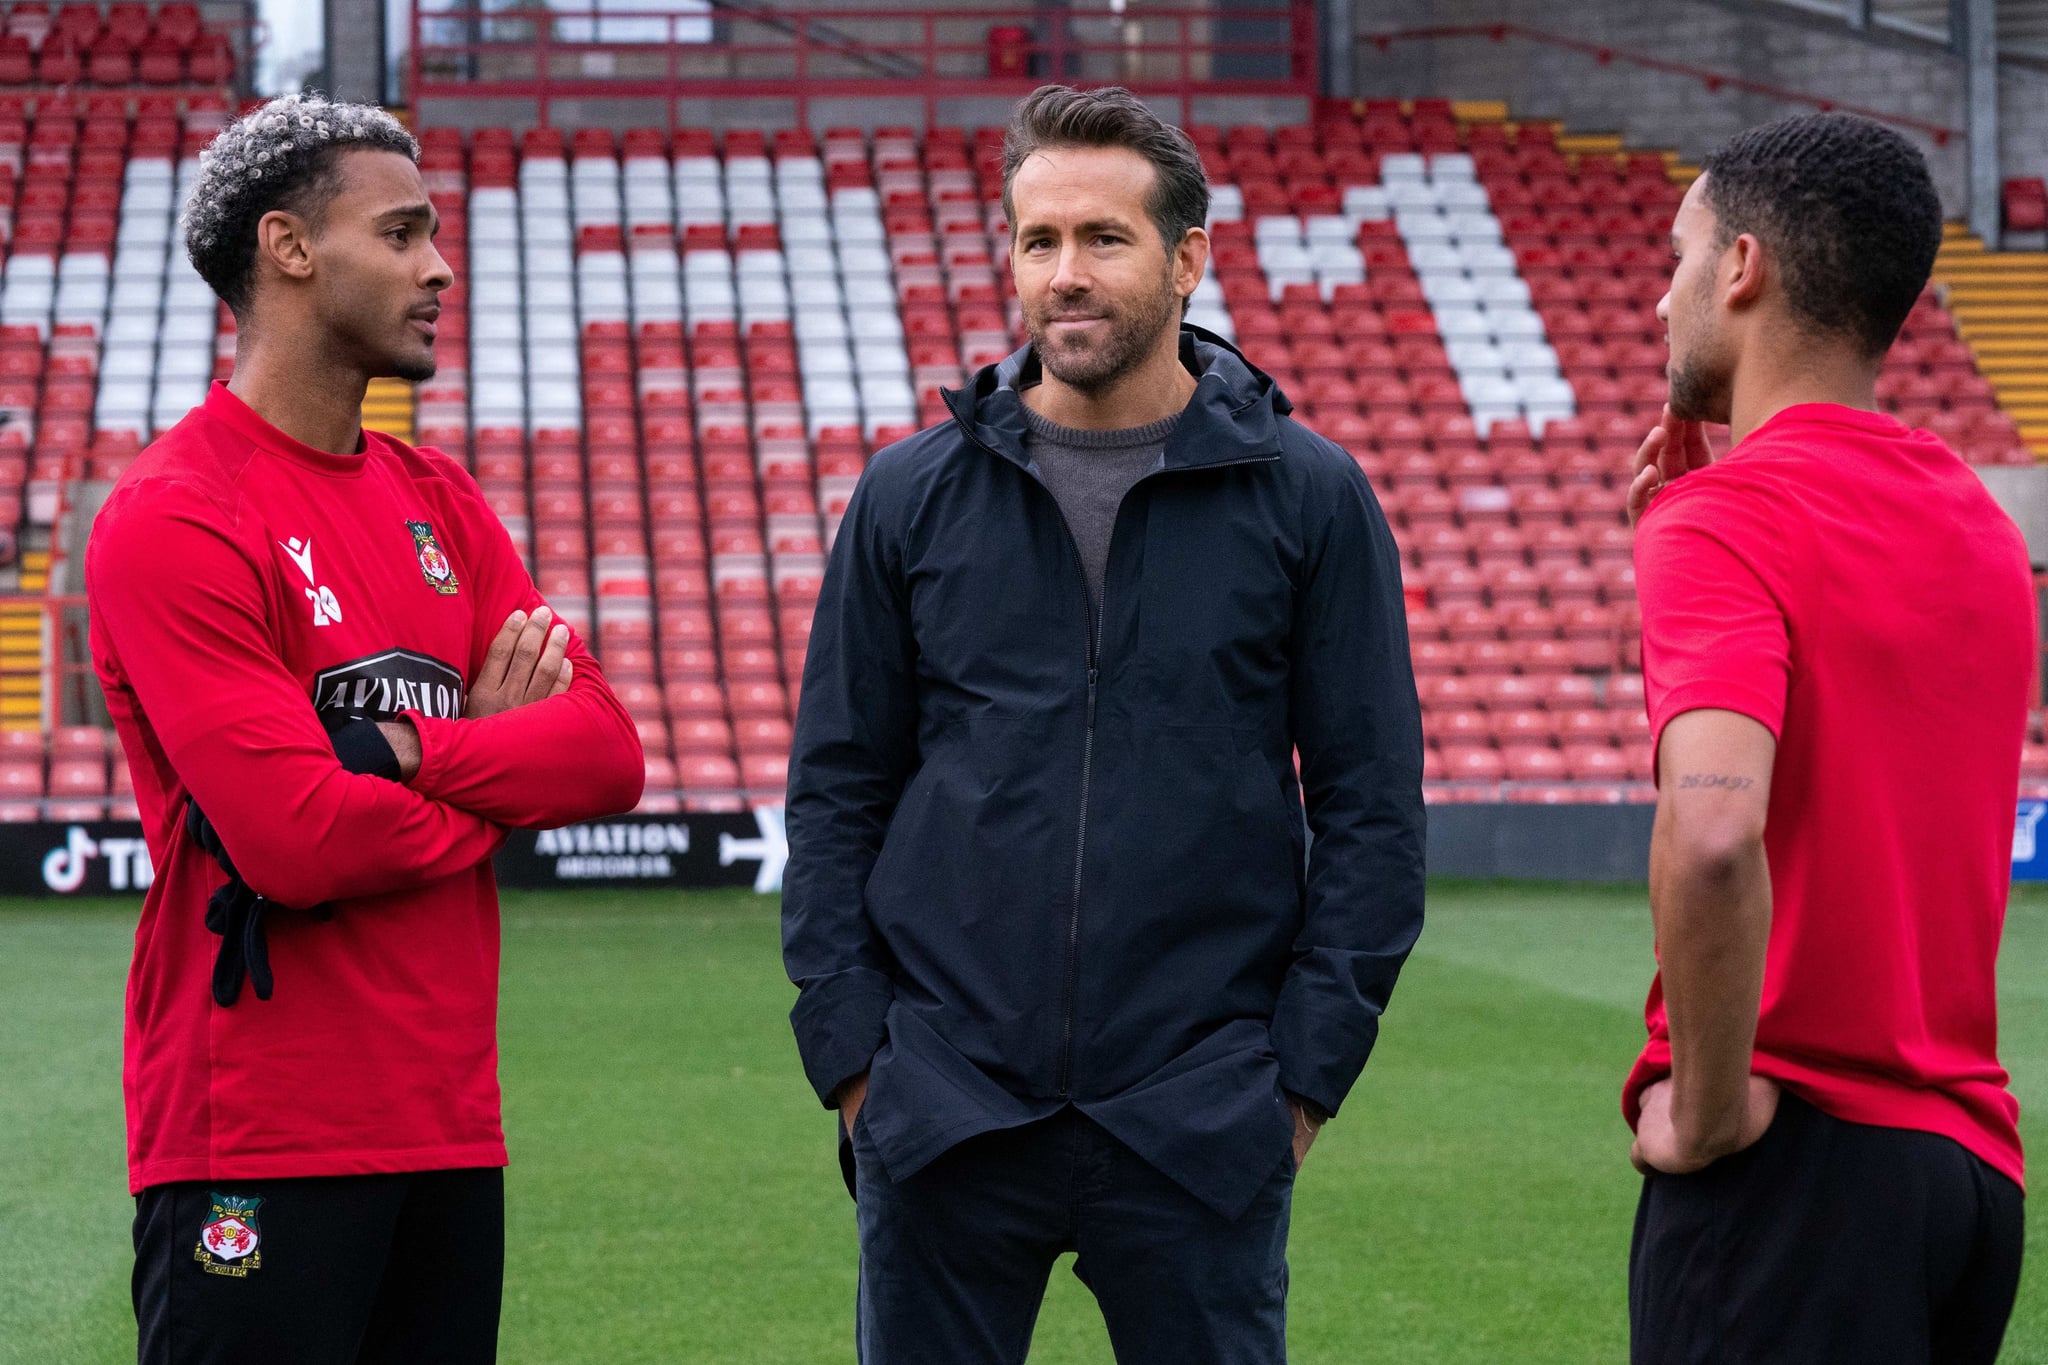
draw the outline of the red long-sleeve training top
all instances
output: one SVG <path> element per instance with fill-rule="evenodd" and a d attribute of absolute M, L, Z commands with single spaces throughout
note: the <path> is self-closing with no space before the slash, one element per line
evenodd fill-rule
<path fill-rule="evenodd" d="M 506 1163 L 495 1062 L 499 924 L 491 858 L 508 826 L 547 828 L 629 809 L 639 798 L 645 767 L 634 727 L 580 641 L 572 638 L 573 684 L 564 695 L 479 720 L 460 720 L 467 689 L 505 616 L 542 603 L 507 535 L 466 472 L 447 456 L 366 431 L 363 453 L 340 457 L 293 441 L 217 384 L 204 404 L 150 447 L 114 487 L 85 552 L 92 657 L 127 755 L 156 877 L 143 906 L 127 991 L 124 1071 L 131 1191 L 167 1181 L 381 1173 Z M 204 926 L 205 903 L 226 874 L 183 833 L 187 794 L 206 812 L 250 887 L 291 910 L 266 916 L 275 995 L 215 1005 L 210 971 L 220 940 Z M 423 762 L 409 786 L 342 770 L 328 734 L 348 719 L 402 717 L 418 728 Z"/>

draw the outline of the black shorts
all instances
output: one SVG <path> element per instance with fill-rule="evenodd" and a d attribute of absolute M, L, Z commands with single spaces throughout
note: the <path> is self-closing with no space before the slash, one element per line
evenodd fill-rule
<path fill-rule="evenodd" d="M 1770 1129 L 1755 1145 L 1689 1176 L 1652 1175 L 1646 1178 L 1634 1228 L 1629 1290 L 1633 1365 L 1687 1365 L 1736 1361 L 1744 1365 L 1987 1365 L 1995 1359 L 2015 1300 L 2023 1245 L 2023 1197 L 2019 1186 L 1951 1139 L 1930 1133 L 1840 1121 L 1786 1092 Z"/>
<path fill-rule="evenodd" d="M 133 1299 L 138 1322 L 138 1365 L 184 1365 L 262 1361 L 293 1365 L 350 1365 L 413 1360 L 455 1365 L 494 1361 L 502 1292 L 504 1229 L 502 1169 L 488 1168 L 367 1176 L 174 1183 L 149 1187 L 137 1197 Z"/>

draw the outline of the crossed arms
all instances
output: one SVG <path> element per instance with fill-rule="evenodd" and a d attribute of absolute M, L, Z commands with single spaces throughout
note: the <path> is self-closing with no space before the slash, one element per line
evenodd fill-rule
<path fill-rule="evenodd" d="M 218 509 L 173 483 L 136 498 L 97 528 L 85 556 L 97 656 L 117 655 L 120 679 L 135 694 L 168 767 L 216 828 L 248 886 L 268 900 L 300 907 L 406 889 L 469 869 L 495 853 L 508 826 L 546 827 L 627 809 L 637 801 L 645 772 L 634 728 L 580 642 L 570 637 L 560 645 L 571 673 L 558 695 L 548 679 L 541 697 L 490 715 L 451 720 L 409 715 L 402 721 L 418 739 L 418 765 L 405 784 L 343 770 L 302 686 L 280 656 L 264 576 L 222 525 Z M 531 619 L 541 602 L 500 528 L 494 543 L 479 544 L 478 590 L 487 604 L 511 602 Z M 479 641 L 464 666 L 489 695 L 505 699 L 484 675 L 490 649 Z M 167 822 L 181 813 L 164 792 Z"/>

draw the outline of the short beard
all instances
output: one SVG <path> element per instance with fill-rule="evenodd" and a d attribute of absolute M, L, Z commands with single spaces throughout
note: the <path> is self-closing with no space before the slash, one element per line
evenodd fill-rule
<path fill-rule="evenodd" d="M 431 354 L 424 359 L 416 361 L 406 360 L 394 361 L 391 367 L 392 376 L 409 383 L 421 383 L 433 378 L 437 371 L 437 360 Z"/>
<path fill-rule="evenodd" d="M 1698 338 L 1681 364 L 1675 349 L 1668 377 L 1668 404 L 1677 420 L 1693 422 L 1726 423 L 1732 396 L 1731 377 L 1724 367 L 1718 373 L 1710 362 L 1717 347 L 1706 343 L 1719 341 L 1706 322 L 1712 315 L 1712 276 L 1702 274 L 1691 294 L 1688 310 L 1694 319 L 1695 330 L 1709 334 Z"/>
<path fill-rule="evenodd" d="M 1714 371 L 1695 358 L 1672 370 L 1669 377 L 1668 402 L 1674 416 L 1681 421 L 1719 423 L 1728 422 L 1731 396 L 1727 375 Z"/>
<path fill-rule="evenodd" d="M 1043 313 L 1026 314 L 1027 333 L 1043 369 L 1065 385 L 1091 398 L 1111 390 L 1152 354 L 1163 330 L 1177 330 L 1183 308 L 1169 269 L 1158 294 L 1110 312 L 1108 334 L 1097 347 L 1066 351 L 1048 344 L 1049 328 Z"/>

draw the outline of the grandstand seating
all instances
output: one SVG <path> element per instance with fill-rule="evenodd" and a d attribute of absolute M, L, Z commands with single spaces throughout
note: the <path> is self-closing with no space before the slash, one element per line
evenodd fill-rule
<path fill-rule="evenodd" d="M 30 730 L 0 730 L 0 822 L 46 819 L 72 821 L 136 818 L 129 771 L 111 732 L 96 726 L 59 727 L 48 734 Z"/>
<path fill-rule="evenodd" d="M 203 23 L 196 5 L 175 0 L 155 6 L 123 0 L 104 6 L 73 1 L 54 10 L 42 3 L 10 4 L 0 25 L 0 87 L 162 87 L 186 85 L 218 87 L 231 82 L 235 68 L 235 50 L 230 36 Z"/>
<path fill-rule="evenodd" d="M 459 284 L 443 298 L 439 374 L 417 392 L 416 437 L 467 462 L 551 601 L 586 633 L 641 732 L 650 775 L 647 811 L 726 808 L 779 797 L 823 556 L 869 452 L 945 415 L 937 394 L 1017 344 L 999 192 L 999 130 L 794 132 L 423 130 L 423 170 Z M 1650 773 L 1623 482 L 1632 453 L 1663 403 L 1664 342 L 1652 311 L 1668 276 L 1667 224 L 1681 192 L 1660 155 L 1567 155 L 1544 124 L 1459 123 L 1444 101 L 1369 102 L 1308 128 L 1191 128 L 1214 185 L 1213 258 L 1190 318 L 1234 339 L 1285 387 L 1304 421 L 1344 445 L 1378 489 L 1406 559 L 1410 626 L 1434 799 L 1618 800 L 1643 798 Z M 15 107 L 21 186 L 0 188 L 15 210 L 0 304 L 0 523 L 18 519 L 24 484 L 78 468 L 111 478 L 232 363 L 233 326 L 170 243 L 175 209 L 219 106 L 137 103 L 132 112 L 45 97 Z M 1895 409 L 1980 460 L 2030 459 L 1933 295 L 1918 304 L 1879 388 Z M 130 800 L 100 752 L 56 734 L 47 751 L 14 738 L 0 748 L 0 819 L 33 807 L 80 812 Z M 7 177 L 7 96 L 0 92 L 0 181 Z M 2030 771 L 2048 779 L 2048 749 L 2029 748 Z"/>

